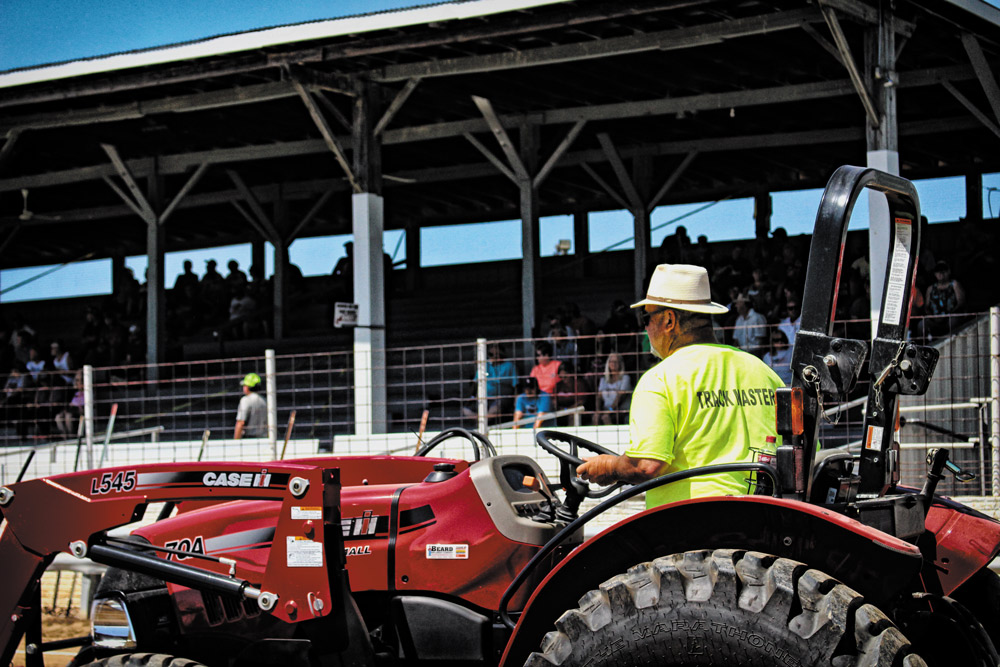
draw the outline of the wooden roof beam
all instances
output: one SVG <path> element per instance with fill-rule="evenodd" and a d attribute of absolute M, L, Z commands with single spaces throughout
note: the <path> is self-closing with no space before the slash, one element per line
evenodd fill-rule
<path fill-rule="evenodd" d="M 409 79 L 413 77 L 434 77 L 459 75 L 570 62 L 648 51 L 685 49 L 718 43 L 724 40 L 796 28 L 804 21 L 818 22 L 823 19 L 815 8 L 805 8 L 740 19 L 719 21 L 714 23 L 665 31 L 504 53 L 387 66 L 370 72 L 374 81 L 388 82 Z"/>
<path fill-rule="evenodd" d="M 515 127 L 526 122 L 536 122 L 543 125 L 573 123 L 579 120 L 594 121 L 676 113 L 681 110 L 701 110 L 793 102 L 849 95 L 854 89 L 847 79 L 731 92 L 560 109 L 534 114 L 511 114 L 499 117 L 503 127 Z M 215 149 L 159 157 L 159 172 L 164 175 L 184 173 L 204 162 L 218 164 L 314 154 L 329 150 L 323 139 L 309 139 L 226 149 Z M 416 141 L 448 138 L 485 130 L 489 127 L 482 118 L 397 129 L 385 129 L 381 143 L 386 146 Z M 36 188 L 99 179 L 116 173 L 110 165 L 95 165 L 44 173 L 0 179 L 0 192 L 17 190 L 23 187 Z M 899 73 L 898 88 L 908 88 L 939 84 L 944 79 L 954 82 L 973 79 L 977 76 L 970 64 Z M 147 160 L 139 159 L 125 162 L 136 176 L 144 176 Z"/>
<path fill-rule="evenodd" d="M 647 211 L 652 212 L 659 202 L 673 187 L 690 165 L 700 151 L 695 150 L 688 153 L 681 162 L 674 170 L 661 187 L 651 199 L 647 205 Z"/>
<path fill-rule="evenodd" d="M 266 213 L 255 195 L 235 170 L 227 169 L 227 174 L 249 207 L 254 219 L 263 231 L 262 236 L 273 244 L 278 246 L 283 238 Z M 237 201 L 232 202 L 242 214 L 246 215 Z"/>
<path fill-rule="evenodd" d="M 1000 127 L 988 117 L 988 115 L 979 110 L 975 104 L 959 91 L 955 87 L 950 81 L 941 81 L 944 88 L 960 103 L 977 119 L 988 129 L 1000 138 Z"/>
<path fill-rule="evenodd" d="M 401 90 L 397 93 L 375 126 L 373 133 L 376 137 L 381 135 L 384 130 L 401 108 L 420 82 L 421 78 L 415 77 L 408 80 Z"/>
<path fill-rule="evenodd" d="M 835 11 L 831 7 L 821 5 L 822 14 L 834 39 L 835 44 L 840 55 L 841 61 L 847 70 L 852 84 L 861 101 L 871 126 L 877 129 L 880 125 L 879 115 L 865 85 L 862 77 L 851 52 L 849 45 L 841 27 Z"/>
<path fill-rule="evenodd" d="M 157 222 L 157 215 L 150 204 L 133 176 L 113 145 L 109 144 L 101 144 L 101 147 L 108 156 L 117 172 L 130 191 L 131 197 L 121 190 L 109 177 L 105 177 L 105 182 L 134 210 L 148 223 L 153 224 Z"/>
<path fill-rule="evenodd" d="M 994 115 L 994 120 L 1000 121 L 1000 90 L 995 77 L 976 37 L 968 32 L 961 35 L 962 42 L 979 81 L 985 93 Z"/>
<path fill-rule="evenodd" d="M 505 130 L 491 103 L 488 99 L 473 95 L 472 99 L 482 115 L 506 156 L 512 170 L 519 181 L 530 181 L 531 179 L 521 158 Z"/>
<path fill-rule="evenodd" d="M 308 91 L 299 82 L 295 81 L 294 85 L 299 95 L 320 132 L 327 147 L 334 155 L 336 160 L 344 172 L 353 192 L 358 193 L 362 192 L 344 152 L 336 136 L 333 132 L 325 118 Z"/>
<path fill-rule="evenodd" d="M 0 117 L 0 131 L 12 128 L 27 129 L 45 129 L 89 125 L 135 119 L 159 114 L 195 112 L 286 98 L 296 96 L 296 91 L 289 81 L 278 82 L 236 87 L 228 89 L 117 105 L 18 116 Z"/>

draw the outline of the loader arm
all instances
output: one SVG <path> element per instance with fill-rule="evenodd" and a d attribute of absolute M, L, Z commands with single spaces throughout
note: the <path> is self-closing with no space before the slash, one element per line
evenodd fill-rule
<path fill-rule="evenodd" d="M 339 470 L 309 466 L 227 462 L 223 463 L 155 464 L 88 471 L 26 481 L 0 488 L 0 561 L 4 567 L 5 581 L 0 590 L 0 664 L 9 664 L 20 639 L 27 631 L 30 639 L 40 635 L 40 578 L 45 569 L 59 551 L 150 575 L 189 587 L 226 592 L 255 600 L 263 610 L 290 624 L 330 616 L 345 618 L 346 577 L 340 520 L 340 493 Z M 195 566 L 177 563 L 107 539 L 105 531 L 140 519 L 148 503 L 239 499 L 270 500 L 282 503 L 273 547 L 263 575 L 254 575 L 238 561 L 198 559 Z M 334 642 L 346 642 L 345 623 L 330 624 Z M 247 581 L 246 576 L 257 576 L 260 581 Z"/>

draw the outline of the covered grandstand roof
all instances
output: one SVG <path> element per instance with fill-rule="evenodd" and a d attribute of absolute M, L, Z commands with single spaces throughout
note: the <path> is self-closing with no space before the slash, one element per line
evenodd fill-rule
<path fill-rule="evenodd" d="M 258 240 L 349 233 L 352 184 L 343 167 L 352 161 L 352 111 L 366 85 L 374 89 L 387 229 L 520 218 L 518 191 L 503 155 L 519 145 L 535 147 L 524 166 L 539 178 L 538 203 L 541 215 L 624 208 L 636 198 L 661 205 L 822 186 L 837 165 L 864 164 L 871 92 L 864 81 L 876 81 L 897 91 L 900 169 L 909 179 L 1000 171 L 1000 93 L 994 71 L 1000 59 L 1000 11 L 978 0 L 899 0 L 895 5 L 896 72 L 865 72 L 884 4 L 873 0 L 623 0 L 512 1 L 476 0 L 220 36 L 196 42 L 0 74 L 0 261 L 5 268 L 64 262 L 95 250 L 98 256 L 146 252 L 145 206 L 150 203 L 163 223 L 166 250 L 174 251 Z M 499 125 L 516 145 L 497 143 Z"/>

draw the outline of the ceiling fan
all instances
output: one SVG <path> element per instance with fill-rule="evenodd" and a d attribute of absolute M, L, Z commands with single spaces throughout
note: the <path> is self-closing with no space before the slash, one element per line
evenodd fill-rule
<path fill-rule="evenodd" d="M 26 188 L 22 188 L 21 192 L 23 200 L 23 207 L 22 211 L 18 217 L 21 221 L 40 220 L 58 220 L 62 217 L 55 215 L 51 215 L 37 214 L 28 209 L 28 198 L 29 190 Z"/>

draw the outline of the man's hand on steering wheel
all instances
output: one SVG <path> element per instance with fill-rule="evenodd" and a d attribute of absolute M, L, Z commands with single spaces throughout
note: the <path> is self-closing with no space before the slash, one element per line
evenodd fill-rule
<path fill-rule="evenodd" d="M 620 457 L 616 455 L 601 454 L 597 456 L 586 458 L 583 464 L 576 467 L 576 474 L 585 481 L 592 482 L 602 486 L 605 486 L 622 480 L 617 475 Z"/>
<path fill-rule="evenodd" d="M 579 449 L 585 449 L 598 454 L 598 458 L 607 457 L 611 459 L 618 458 L 614 452 L 604 447 L 575 435 L 549 430 L 541 430 L 536 433 L 536 441 L 539 446 L 559 458 L 562 463 L 560 476 L 563 487 L 570 491 L 574 490 L 590 498 L 601 498 L 616 490 L 620 485 L 611 480 L 611 485 L 597 491 L 588 489 L 586 484 L 579 480 L 574 479 L 579 467 L 587 465 L 583 459 L 579 458 L 576 454 Z M 555 444 L 557 442 L 563 443 L 569 447 L 570 452 Z"/>

